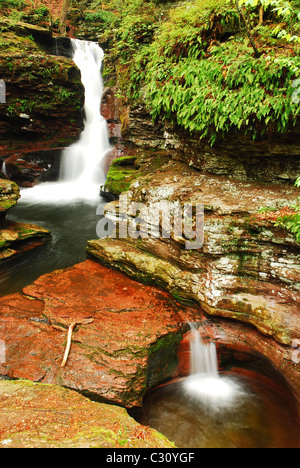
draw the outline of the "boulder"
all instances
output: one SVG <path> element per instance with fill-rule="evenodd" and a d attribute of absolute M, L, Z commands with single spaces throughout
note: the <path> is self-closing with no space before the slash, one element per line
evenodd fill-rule
<path fill-rule="evenodd" d="M 177 303 L 165 292 L 138 283 L 119 273 L 103 267 L 96 262 L 89 260 L 66 270 L 58 271 L 42 277 L 24 289 L 22 293 L 0 298 L 0 339 L 5 342 L 6 355 L 5 361 L 0 367 L 0 375 L 15 379 L 27 379 L 32 381 L 62 385 L 90 395 L 128 407 L 141 405 L 143 396 L 146 391 L 165 379 L 173 376 L 178 366 L 177 350 L 184 332 L 188 330 L 187 321 L 192 320 L 197 312 Z M 71 351 L 65 367 L 61 367 L 69 326 L 73 323 L 78 323 L 74 330 Z M 85 324 L 81 323 L 86 319 L 90 322 Z"/>
<path fill-rule="evenodd" d="M 76 392 L 57 386 L 40 384 L 23 381 L 0 381 L 0 448 L 171 448 L 175 446 L 163 436 L 151 428 L 140 425 L 129 416 L 125 409 L 91 401 Z"/>
<path fill-rule="evenodd" d="M 28 223 L 18 223 L 11 221 L 5 219 L 8 210 L 15 206 L 20 196 L 19 186 L 10 180 L 0 179 L 0 261 L 13 256 L 25 249 L 32 248 L 50 238 L 50 233 L 47 229 Z"/>

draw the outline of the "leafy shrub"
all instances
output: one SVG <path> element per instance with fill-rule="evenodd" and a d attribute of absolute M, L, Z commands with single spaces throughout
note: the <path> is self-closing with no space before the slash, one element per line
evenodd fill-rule
<path fill-rule="evenodd" d="M 291 216 L 286 216 L 278 219 L 276 225 L 282 227 L 291 232 L 294 236 L 297 242 L 300 244 L 300 212 L 296 214 Z"/>
<path fill-rule="evenodd" d="M 286 53 L 284 49 L 267 50 L 258 60 L 253 55 L 253 51 L 239 34 L 239 19 L 236 10 L 225 2 L 210 0 L 197 0 L 178 7 L 170 11 L 169 19 L 161 25 L 151 44 L 136 51 L 131 68 L 129 95 L 135 99 L 139 97 L 144 99 L 154 119 L 161 118 L 174 122 L 191 132 L 196 132 L 201 137 L 209 137 L 213 144 L 218 136 L 223 136 L 231 130 L 241 130 L 250 133 L 255 138 L 269 129 L 283 132 L 296 123 L 300 108 L 292 99 L 293 83 L 300 75 L 300 55 Z"/>

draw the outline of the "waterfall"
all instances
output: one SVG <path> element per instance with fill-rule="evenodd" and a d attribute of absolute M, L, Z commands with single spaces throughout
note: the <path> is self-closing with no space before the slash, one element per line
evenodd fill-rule
<path fill-rule="evenodd" d="M 8 176 L 6 165 L 5 160 L 2 164 L 2 170 L 1 168 L 2 173 Z"/>
<path fill-rule="evenodd" d="M 203 344 L 198 330 L 194 324 L 190 324 L 191 332 L 191 341 L 190 345 L 191 357 L 191 375 L 203 374 L 207 375 L 218 378 L 218 364 L 216 347 L 214 343 Z"/>
<path fill-rule="evenodd" d="M 94 202 L 99 198 L 100 187 L 105 181 L 105 175 L 101 168 L 101 162 L 110 149 L 108 129 L 106 121 L 100 112 L 103 87 L 102 77 L 100 72 L 104 56 L 103 50 L 96 44 L 92 42 L 72 39 L 73 61 L 81 71 L 81 78 L 85 93 L 84 111 L 85 115 L 84 129 L 81 134 L 79 140 L 63 151 L 60 171 L 59 182 L 43 183 L 29 189 L 22 189 L 22 200 L 31 203 L 63 203 L 83 200 Z"/>
<path fill-rule="evenodd" d="M 241 397 L 244 393 L 243 389 L 237 381 L 228 377 L 220 375 L 218 365 L 216 345 L 213 343 L 203 344 L 199 331 L 194 323 L 190 323 L 191 332 L 190 349 L 190 376 L 185 379 L 183 384 L 186 395 L 202 402 L 215 409 L 231 405 L 237 401 L 237 397 Z"/>
<path fill-rule="evenodd" d="M 90 42 L 72 39 L 72 44 L 74 52 L 73 60 L 81 72 L 81 77 L 85 92 L 85 102 L 84 106 L 85 114 L 85 127 L 78 142 L 72 145 L 64 151 L 60 174 L 60 180 L 73 182 L 87 187 L 96 183 L 99 185 L 103 180 L 103 173 L 98 164 L 110 148 L 106 119 L 100 113 L 101 101 L 103 90 L 103 84 L 100 70 L 104 55 L 102 49 L 95 44 Z"/>

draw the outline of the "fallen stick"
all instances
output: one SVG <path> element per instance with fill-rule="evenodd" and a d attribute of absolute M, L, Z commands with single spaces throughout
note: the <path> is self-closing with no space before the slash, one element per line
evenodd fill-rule
<path fill-rule="evenodd" d="M 69 356 L 72 340 L 73 331 L 76 325 L 92 323 L 95 320 L 92 318 L 86 318 L 88 319 L 83 319 L 80 321 L 76 321 L 70 324 L 69 327 L 68 331 L 67 342 L 65 351 L 62 363 L 61 362 L 61 367 L 65 367 L 66 364 Z"/>

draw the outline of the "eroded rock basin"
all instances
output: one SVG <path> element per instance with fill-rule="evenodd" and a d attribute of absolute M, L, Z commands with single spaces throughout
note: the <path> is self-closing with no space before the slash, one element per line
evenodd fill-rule
<path fill-rule="evenodd" d="M 140 284 L 121 273 L 107 268 L 91 260 L 87 260 L 68 269 L 56 271 L 41 277 L 32 284 L 24 288 L 22 292 L 1 298 L 0 303 L 1 310 L 0 337 L 5 344 L 5 360 L 0 367 L 1 379 L 25 379 L 32 382 L 67 387 L 100 402 L 111 403 L 128 408 L 141 407 L 147 392 L 166 381 L 186 375 L 189 371 L 189 327 L 186 323 L 193 321 L 199 324 L 203 339 L 216 341 L 220 369 L 225 370 L 231 369 L 237 373 L 245 375 L 255 369 L 265 378 L 272 374 L 272 378 L 282 380 L 291 405 L 293 415 L 296 420 L 299 397 L 299 382 L 296 365 L 292 363 L 291 349 L 275 342 L 273 338 L 264 336 L 251 326 L 206 316 L 200 309 L 178 303 L 171 295 L 161 289 Z M 61 367 L 69 325 L 75 322 L 79 324 L 74 328 L 71 350 L 65 368 Z M 89 323 L 81 324 L 83 319 L 88 319 Z"/>
<path fill-rule="evenodd" d="M 262 382 L 242 375 L 220 374 L 219 380 L 230 383 L 233 395 L 226 395 L 219 404 L 209 395 L 193 393 L 189 394 L 185 387 L 186 378 L 174 381 L 155 390 L 146 397 L 143 410 L 139 412 L 135 416 L 139 422 L 156 429 L 165 435 L 180 448 L 300 448 L 300 426 L 287 399 L 274 384 L 270 386 L 270 382 Z"/>

